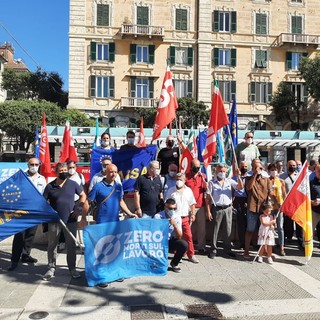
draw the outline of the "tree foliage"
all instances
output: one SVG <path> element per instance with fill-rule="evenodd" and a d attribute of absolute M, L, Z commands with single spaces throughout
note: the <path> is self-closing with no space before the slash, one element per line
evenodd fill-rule
<path fill-rule="evenodd" d="M 62 108 L 66 108 L 68 101 L 68 93 L 63 90 L 63 81 L 59 74 L 55 72 L 46 72 L 39 70 L 35 72 L 19 72 L 10 69 L 6 69 L 3 73 L 2 85 L 3 89 L 7 90 L 11 96 L 13 100 L 31 100 L 40 101 L 44 100 L 56 103 Z"/>

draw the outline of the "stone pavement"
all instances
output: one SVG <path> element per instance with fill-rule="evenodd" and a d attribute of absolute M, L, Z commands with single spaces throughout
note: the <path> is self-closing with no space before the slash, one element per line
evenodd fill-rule
<path fill-rule="evenodd" d="M 46 255 L 45 246 L 36 247 L 31 254 L 40 261 L 35 265 L 20 264 L 13 273 L 6 270 L 10 263 L 11 240 L 0 242 L 0 319 L 7 320 L 46 319 L 50 320 L 63 319 L 108 319 L 112 320 L 193 319 L 320 319 L 320 250 L 316 248 L 310 262 L 305 266 L 303 254 L 293 245 L 286 248 L 287 257 L 277 257 L 273 265 L 253 263 L 243 260 L 240 250 L 236 259 L 231 259 L 223 255 L 211 260 L 204 256 L 199 256 L 200 264 L 196 265 L 184 260 L 181 265 L 182 273 L 178 274 L 169 271 L 165 277 L 142 277 L 127 279 L 122 283 L 114 282 L 108 288 L 88 287 L 85 280 L 83 255 L 78 255 L 78 266 L 82 275 L 81 279 L 71 279 L 68 272 L 64 253 L 59 254 L 56 277 L 49 282 L 42 281 L 40 276 L 46 272 Z"/>

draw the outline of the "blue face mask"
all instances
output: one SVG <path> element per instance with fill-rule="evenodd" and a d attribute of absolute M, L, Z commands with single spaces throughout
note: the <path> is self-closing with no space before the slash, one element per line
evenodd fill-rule
<path fill-rule="evenodd" d="M 167 215 L 170 219 L 174 214 L 175 210 L 168 210 L 167 213 Z"/>
<path fill-rule="evenodd" d="M 296 168 L 296 169 L 299 173 L 302 167 L 301 165 L 298 165 Z"/>

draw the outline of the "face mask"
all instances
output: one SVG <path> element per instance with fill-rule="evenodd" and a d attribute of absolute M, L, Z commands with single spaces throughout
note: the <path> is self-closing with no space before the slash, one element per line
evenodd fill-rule
<path fill-rule="evenodd" d="M 246 143 L 248 144 L 252 144 L 253 143 L 253 139 L 252 138 L 248 138 L 247 140 L 246 138 Z"/>
<path fill-rule="evenodd" d="M 296 168 L 299 173 L 302 167 L 301 165 L 298 165 Z"/>
<path fill-rule="evenodd" d="M 226 174 L 222 172 L 219 172 L 217 175 L 218 178 L 220 179 L 224 179 L 226 176 Z"/>
<path fill-rule="evenodd" d="M 192 170 L 192 172 L 196 174 L 197 173 L 199 172 L 200 168 L 198 167 L 193 167 Z"/>
<path fill-rule="evenodd" d="M 257 172 L 258 177 L 260 174 L 261 176 L 261 171 L 263 170 L 259 169 Z"/>
<path fill-rule="evenodd" d="M 167 146 L 171 148 L 172 147 L 174 146 L 174 141 L 170 140 L 168 141 L 167 142 Z"/>
<path fill-rule="evenodd" d="M 176 181 L 176 187 L 180 189 L 181 188 L 184 186 L 184 182 L 180 180 Z"/>
<path fill-rule="evenodd" d="M 170 177 L 174 178 L 175 177 L 177 173 L 174 171 L 169 171 L 169 173 L 168 173 Z"/>
<path fill-rule="evenodd" d="M 132 144 L 133 145 L 135 141 L 135 138 L 128 138 L 127 141 L 128 139 L 128 144 Z"/>
<path fill-rule="evenodd" d="M 240 171 L 243 175 L 244 174 L 247 172 L 247 168 L 241 168 Z"/>
<path fill-rule="evenodd" d="M 294 172 L 296 168 L 292 166 L 289 166 L 288 171 L 292 173 L 293 172 Z"/>
<path fill-rule="evenodd" d="M 72 168 L 68 170 L 68 172 L 71 176 L 75 174 L 76 172 L 77 171 L 73 168 Z"/>
<path fill-rule="evenodd" d="M 168 210 L 167 213 L 167 215 L 170 219 L 174 214 L 174 210 Z"/>
<path fill-rule="evenodd" d="M 276 173 L 277 171 L 272 170 L 271 172 L 270 170 L 270 175 L 273 177 L 277 176 L 276 175 Z"/>
<path fill-rule="evenodd" d="M 160 169 L 155 169 L 155 173 L 156 175 L 160 175 Z"/>
<path fill-rule="evenodd" d="M 30 173 L 34 174 L 38 172 L 39 166 L 30 166 L 29 169 Z"/>
<path fill-rule="evenodd" d="M 64 180 L 68 178 L 69 174 L 68 172 L 63 172 L 59 173 L 58 177 L 62 180 Z"/>
<path fill-rule="evenodd" d="M 101 145 L 104 146 L 109 146 L 110 145 L 110 141 L 101 141 Z"/>

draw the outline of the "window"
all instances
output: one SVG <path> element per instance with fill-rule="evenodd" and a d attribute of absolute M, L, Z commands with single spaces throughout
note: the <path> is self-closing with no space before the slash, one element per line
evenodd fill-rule
<path fill-rule="evenodd" d="M 114 77 L 112 76 L 91 76 L 90 79 L 90 95 L 91 97 L 102 98 L 109 98 L 114 97 Z"/>
<path fill-rule="evenodd" d="M 228 49 L 214 48 L 214 58 L 213 56 L 214 62 L 214 66 L 228 66 L 235 67 L 236 65 L 236 49 Z"/>
<path fill-rule="evenodd" d="M 188 10 L 186 9 L 176 9 L 175 29 L 177 30 L 186 31 L 188 30 Z"/>
<path fill-rule="evenodd" d="M 236 12 L 232 11 L 233 12 L 214 11 L 213 14 L 213 31 L 216 32 L 228 32 L 235 33 L 237 30 L 237 16 Z"/>
<path fill-rule="evenodd" d="M 255 53 L 255 68 L 267 68 L 267 62 L 268 58 L 267 57 L 268 55 L 267 50 L 256 50 Z"/>
<path fill-rule="evenodd" d="M 226 102 L 231 102 L 236 99 L 236 81 L 219 81 L 218 83 L 220 92 L 223 98 L 223 101 Z"/>
<path fill-rule="evenodd" d="M 148 106 L 150 105 L 149 100 L 154 98 L 154 82 L 153 78 L 143 77 L 132 77 L 130 80 L 130 97 L 137 98 L 136 105 L 139 106 Z"/>
<path fill-rule="evenodd" d="M 292 16 L 291 19 L 291 33 L 300 34 L 302 34 L 302 17 L 300 16 Z"/>
<path fill-rule="evenodd" d="M 176 95 L 177 98 L 189 97 L 190 99 L 192 96 L 192 87 L 193 85 L 192 80 L 175 80 L 174 78 L 173 82 Z"/>
<path fill-rule="evenodd" d="M 110 43 L 106 44 L 102 43 L 91 42 L 90 47 L 90 55 L 91 61 L 114 61 L 115 59 L 115 43 Z"/>
<path fill-rule="evenodd" d="M 97 25 L 100 26 L 108 26 L 110 25 L 109 12 L 109 5 L 107 4 L 97 4 Z"/>
<path fill-rule="evenodd" d="M 286 62 L 287 70 L 298 70 L 300 65 L 300 62 L 302 57 L 306 57 L 308 55 L 307 53 L 303 53 L 287 52 L 286 55 Z"/>
<path fill-rule="evenodd" d="M 256 24 L 255 33 L 259 35 L 266 35 L 267 33 L 267 14 L 257 13 L 256 14 Z"/>
<path fill-rule="evenodd" d="M 288 83 L 291 87 L 292 92 L 293 92 L 296 99 L 296 103 L 302 103 L 300 102 L 307 103 L 308 101 L 308 93 L 307 86 L 303 83 Z"/>
<path fill-rule="evenodd" d="M 155 46 L 153 45 L 143 46 L 134 44 L 130 44 L 130 62 L 131 64 L 136 63 L 147 63 L 154 64 L 155 60 L 154 61 L 155 54 L 154 56 Z"/>
<path fill-rule="evenodd" d="M 137 9 L 137 24 L 140 25 L 149 25 L 149 8 L 145 6 L 138 6 Z"/>
<path fill-rule="evenodd" d="M 250 87 L 251 102 L 260 103 L 268 103 L 271 101 L 272 91 L 272 83 L 268 82 L 251 82 Z"/>
<path fill-rule="evenodd" d="M 170 57 L 170 63 L 171 65 L 182 66 L 192 66 L 193 64 L 193 48 L 180 48 L 172 46 L 171 46 L 169 51 Z"/>
<path fill-rule="evenodd" d="M 291 0 L 292 3 L 303 3 L 303 0 Z"/>

